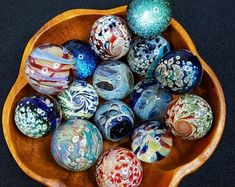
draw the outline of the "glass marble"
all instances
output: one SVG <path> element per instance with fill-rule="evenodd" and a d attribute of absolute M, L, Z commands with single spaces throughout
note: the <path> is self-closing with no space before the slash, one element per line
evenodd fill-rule
<path fill-rule="evenodd" d="M 119 61 L 115 60 L 109 60 L 111 61 L 106 61 L 98 66 L 95 71 L 93 77 L 93 85 L 97 91 L 99 96 L 106 100 L 119 99 L 124 99 L 131 92 L 134 85 L 134 77 L 129 67 L 125 64 Z"/>
<path fill-rule="evenodd" d="M 171 48 L 169 42 L 161 36 L 156 36 L 158 37 L 152 37 L 147 39 L 141 38 L 140 37 L 136 39 L 129 51 L 127 59 L 129 65 L 132 71 L 136 73 L 141 76 L 154 77 L 156 67 L 160 60 L 166 53 L 170 52 Z"/>
<path fill-rule="evenodd" d="M 201 138 L 207 134 L 210 129 L 212 125 L 213 119 L 213 114 L 211 108 L 207 102 L 202 98 L 196 95 L 189 94 L 185 94 L 180 96 L 171 103 L 168 107 L 168 108 L 165 119 L 166 119 L 166 125 L 170 128 L 172 133 L 176 136 L 178 136 L 184 139 L 193 140 Z"/>
<path fill-rule="evenodd" d="M 90 36 L 90 44 L 92 48 L 98 56 L 105 60 L 112 59 L 118 59 L 126 55 L 129 50 L 131 42 L 131 34 L 127 26 L 125 21 L 121 18 L 117 16 L 110 15 L 108 16 L 104 16 L 98 19 L 93 25 L 91 29 Z"/>
<path fill-rule="evenodd" d="M 134 126 L 134 115 L 131 109 L 124 103 L 120 101 L 116 100 L 112 100 L 105 103 L 100 106 L 97 111 L 94 118 L 95 123 L 103 135 L 107 140 L 116 141 L 118 141 L 126 137 L 131 133 Z"/>
<path fill-rule="evenodd" d="M 171 20 L 171 10 L 170 3 L 166 0 L 132 0 L 129 4 L 127 8 L 127 15 L 126 19 L 129 27 L 135 34 L 140 36 L 146 38 L 159 35 L 167 28 Z"/>
<path fill-rule="evenodd" d="M 88 119 L 90 118 L 95 114 L 97 107 L 99 103 L 99 98 L 97 93 L 93 86 L 91 85 L 85 81 L 81 80 L 77 80 L 73 82 L 73 83 L 69 88 L 63 92 L 59 94 L 58 93 L 57 99 L 61 107 L 63 115 L 63 118 L 67 120 L 68 119 L 73 118 Z"/>
<path fill-rule="evenodd" d="M 166 127 L 158 121 L 151 121 L 143 124 L 134 130 L 133 134 L 132 135 L 132 142 L 131 146 L 132 150 L 139 160 L 143 161 L 144 162 L 151 163 L 162 160 L 164 158 L 170 153 L 173 142 L 171 134 L 167 131 Z"/>
<path fill-rule="evenodd" d="M 37 91 L 42 94 L 47 94 L 52 95 L 57 94 L 67 89 L 72 80 L 74 68 L 74 64 L 75 62 L 72 54 L 68 50 L 61 46 L 50 44 L 45 44 L 40 46 L 33 50 L 33 51 L 29 56 L 26 62 L 25 67 L 25 71 L 27 79 L 30 85 Z"/>
<path fill-rule="evenodd" d="M 98 57 L 93 51 L 89 45 L 81 41 L 77 40 L 69 40 L 63 44 L 64 47 L 70 51 L 73 55 L 75 59 L 75 76 L 80 79 L 84 80 L 91 76 L 93 74 L 96 67 L 99 59 Z"/>
<path fill-rule="evenodd" d="M 146 121 L 147 120 L 163 120 L 164 118 L 167 107 L 173 97 L 167 92 L 166 92 L 160 88 L 160 84 L 154 79 L 153 78 L 149 78 L 137 83 L 137 84 L 130 95 L 131 105 L 131 107 L 136 115 L 142 120 Z"/>
<path fill-rule="evenodd" d="M 14 117 L 15 123 L 18 129 L 25 135 L 29 137 L 35 138 L 39 138 L 44 136 L 48 134 L 54 130 L 60 123 L 62 115 L 61 114 L 61 110 L 59 106 L 59 105 L 54 98 L 48 96 L 44 96 L 40 95 L 42 96 L 35 96 L 25 97 L 20 100 L 17 105 L 15 111 Z"/>
<path fill-rule="evenodd" d="M 143 176 L 143 169 L 141 163 L 136 157 L 133 152 L 127 149 L 118 147 L 120 148 L 118 148 L 109 150 L 102 154 L 97 163 L 96 170 L 96 181 L 99 187 L 111 187 L 115 186 L 115 187 L 119 186 L 128 187 L 138 187 L 141 183 Z"/>
<path fill-rule="evenodd" d="M 51 151 L 52 155 L 57 163 L 62 167 L 68 170 L 75 171 L 82 171 L 86 170 L 92 166 L 96 161 L 102 152 L 103 146 L 102 136 L 96 126 L 88 121 L 79 119 L 70 119 L 56 129 L 52 137 L 51 144 Z"/>
<path fill-rule="evenodd" d="M 177 51 L 173 51 L 169 53 L 162 58 L 160 62 L 157 66 L 155 72 L 155 76 L 157 80 L 161 83 L 161 87 L 165 89 L 169 92 L 173 94 L 183 94 L 187 93 L 191 91 L 199 85 L 202 78 L 203 72 L 203 70 L 199 60 L 194 54 L 189 51 L 185 50 L 179 50 Z"/>

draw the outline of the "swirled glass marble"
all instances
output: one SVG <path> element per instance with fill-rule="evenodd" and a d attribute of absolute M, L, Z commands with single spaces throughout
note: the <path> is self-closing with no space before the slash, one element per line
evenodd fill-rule
<path fill-rule="evenodd" d="M 112 59 L 118 59 L 126 55 L 129 49 L 131 41 L 131 34 L 126 25 L 126 22 L 121 18 L 117 16 L 109 15 L 111 16 L 104 16 L 98 19 L 93 25 L 91 29 L 90 36 L 90 44 L 92 48 L 98 56 L 105 60 Z"/>
<path fill-rule="evenodd" d="M 151 163 L 162 160 L 164 158 L 169 154 L 173 143 L 172 137 L 171 135 L 162 124 L 158 121 L 151 121 L 146 123 L 145 123 L 135 129 L 132 135 L 132 145 L 131 143 L 132 150 L 139 160 L 143 161 L 144 162 Z"/>
<path fill-rule="evenodd" d="M 130 66 L 131 70 L 141 76 L 154 77 L 156 67 L 160 60 L 166 53 L 170 52 L 171 48 L 169 42 L 161 36 L 156 36 L 158 37 L 152 37 L 147 39 L 141 38 L 139 37 L 132 45 L 128 54 L 128 58 L 127 58 L 129 66 Z"/>
<path fill-rule="evenodd" d="M 30 97 L 25 97 L 20 100 L 17 105 L 15 111 L 14 117 L 15 123 L 19 130 L 25 135 L 29 137 L 38 138 L 42 137 L 46 135 L 52 131 L 60 124 L 61 118 L 61 111 L 59 106 L 55 99 L 51 97 L 45 96 L 32 96 Z"/>
<path fill-rule="evenodd" d="M 155 75 L 156 79 L 160 82 L 162 87 L 171 93 L 176 94 L 183 94 L 187 93 L 191 91 L 198 86 L 201 80 L 203 72 L 203 70 L 199 60 L 194 54 L 189 51 L 185 50 L 180 50 L 178 51 L 173 51 L 164 56 L 161 60 L 157 67 L 156 66 Z"/>
<path fill-rule="evenodd" d="M 25 67 L 25 71 L 27 79 L 30 85 L 37 91 L 43 94 L 47 94 L 52 95 L 57 94 L 67 89 L 72 80 L 73 73 L 74 69 L 74 64 L 75 62 L 72 54 L 65 48 L 61 46 L 50 44 L 45 44 L 40 46 L 33 50 L 33 51 L 29 56 L 26 62 Z"/>
<path fill-rule="evenodd" d="M 123 148 L 115 148 L 117 149 L 113 149 L 109 150 L 102 154 L 97 163 L 96 170 L 96 180 L 99 187 L 110 187 L 115 186 L 138 187 L 141 183 L 143 176 L 143 169 L 141 163 L 136 157 L 133 152 L 127 149 Z"/>
<path fill-rule="evenodd" d="M 131 107 L 136 115 L 141 119 L 144 120 L 160 120 L 164 119 L 165 114 L 167 107 L 170 102 L 172 97 L 169 93 L 164 91 L 160 88 L 160 84 L 152 78 L 149 78 L 139 82 L 134 88 L 131 94 L 130 95 L 131 103 Z"/>
<path fill-rule="evenodd" d="M 99 98 L 97 93 L 93 86 L 86 82 L 81 80 L 77 80 L 73 82 L 73 83 L 68 89 L 61 93 L 57 96 L 57 99 L 61 107 L 64 119 L 77 118 L 84 119 L 88 119 L 92 117 L 95 113 L 98 105 L 99 103 Z"/>
<path fill-rule="evenodd" d="M 188 94 L 184 95 L 181 95 L 169 105 L 166 115 L 166 125 L 169 126 L 173 134 L 176 136 L 182 137 L 183 139 L 187 139 L 192 140 L 201 138 L 207 134 L 210 129 L 212 125 L 213 119 L 213 114 L 211 108 L 207 102 L 202 98 L 196 95 Z"/>
<path fill-rule="evenodd" d="M 75 59 L 75 76 L 78 78 L 83 80 L 88 78 L 89 77 L 93 74 L 99 59 L 98 57 L 93 51 L 90 46 L 91 45 L 86 44 L 81 41 L 77 40 L 69 40 L 63 44 L 64 47 L 70 51 L 73 55 Z"/>
<path fill-rule="evenodd" d="M 159 35 L 167 28 L 170 22 L 171 18 L 171 8 L 169 3 L 168 0 L 132 0 L 129 4 L 127 10 L 127 21 L 128 25 L 133 32 L 138 35 L 142 37 L 146 38 Z"/>
<path fill-rule="evenodd" d="M 95 71 L 93 77 L 93 85 L 97 91 L 100 97 L 101 97 L 106 100 L 119 99 L 124 99 L 131 91 L 134 85 L 134 77 L 131 71 L 127 65 L 121 62 L 114 60 L 109 60 L 111 61 L 106 61 L 98 66 Z"/>
<path fill-rule="evenodd" d="M 67 121 L 62 125 L 57 128 L 52 137 L 51 144 L 51 151 L 52 155 L 57 163 L 62 167 L 69 170 L 74 171 L 82 171 L 86 170 L 92 166 L 96 161 L 102 152 L 103 146 L 102 136 L 96 126 L 88 121 L 79 119 L 72 119 Z"/>
<path fill-rule="evenodd" d="M 105 138 L 112 141 L 118 141 L 126 137 L 131 133 L 134 126 L 134 115 L 131 109 L 124 103 L 120 101 L 116 100 L 112 100 L 105 103 L 100 106 L 97 111 L 94 118 L 95 123 L 97 127 L 98 127 Z"/>

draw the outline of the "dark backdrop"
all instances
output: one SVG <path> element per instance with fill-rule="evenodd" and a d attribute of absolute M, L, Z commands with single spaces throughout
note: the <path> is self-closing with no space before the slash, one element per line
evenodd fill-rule
<path fill-rule="evenodd" d="M 235 138 L 234 128 L 232 123 L 235 117 L 232 108 L 235 103 L 235 63 L 234 59 L 235 53 L 235 48 L 234 44 L 235 40 L 234 34 L 235 30 L 235 4 L 234 0 L 172 0 L 172 5 L 175 18 L 184 26 L 191 36 L 195 43 L 200 54 L 213 69 L 221 81 L 223 87 L 225 92 L 227 103 L 227 121 L 225 131 L 222 139 L 218 147 L 212 157 L 195 173 L 187 177 L 182 181 L 181 186 L 235 186 L 234 182 L 235 174 L 234 168 L 235 164 L 234 160 L 235 152 L 234 146 Z M 0 7 L 0 100 L 1 112 L 5 99 L 17 76 L 24 48 L 31 37 L 40 27 L 50 19 L 68 9 L 81 8 L 106 9 L 116 7 L 128 3 L 128 0 L 36 0 L 1 0 Z M 0 126 L 0 186 L 42 186 L 24 174 L 13 159 L 8 149 L 2 134 L 2 126 Z"/>

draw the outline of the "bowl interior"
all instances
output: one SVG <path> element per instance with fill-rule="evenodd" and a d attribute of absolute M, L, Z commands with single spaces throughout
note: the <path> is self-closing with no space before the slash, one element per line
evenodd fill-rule
<path fill-rule="evenodd" d="M 16 104 L 22 97 L 32 95 L 36 93 L 26 82 L 26 80 L 23 74 L 23 64 L 21 64 L 21 85 L 23 81 L 21 89 L 17 91 L 10 107 L 9 124 L 8 131 L 10 140 L 17 156 L 17 157 L 25 168 L 30 168 L 30 171 L 39 177 L 35 178 L 48 185 L 63 186 L 96 186 L 94 171 L 95 171 L 95 166 L 94 166 L 85 172 L 70 172 L 58 166 L 53 159 L 50 152 L 50 146 L 51 134 L 41 139 L 34 139 L 26 137 L 19 132 L 14 123 L 14 111 Z M 187 141 L 174 137 L 173 147 L 168 157 L 154 164 L 149 164 L 143 163 L 144 171 L 144 176 L 142 186 L 165 186 L 169 184 L 174 173 L 174 170 L 196 158 L 210 143 L 217 127 L 220 114 L 220 101 L 218 93 L 216 91 L 216 86 L 207 71 L 205 71 L 202 82 L 198 88 L 193 92 L 203 97 L 211 105 L 214 115 L 214 119 L 212 128 L 207 136 L 197 141 Z M 59 22 L 51 27 L 47 24 L 43 28 L 45 31 L 38 35 L 38 37 L 34 39 L 30 50 L 39 45 L 45 43 L 61 44 L 67 40 L 76 38 L 84 41 L 88 41 L 89 31 L 91 26 L 95 20 L 102 16 L 102 14 L 90 14 L 84 15 L 67 17 L 64 21 Z M 174 23 L 170 25 L 163 35 L 171 44 L 176 49 L 189 49 L 189 46 L 179 31 L 174 27 Z M 128 138 L 120 142 L 114 143 L 104 141 L 104 151 L 112 147 L 120 146 L 129 147 Z M 116 14 L 124 18 L 124 11 Z"/>

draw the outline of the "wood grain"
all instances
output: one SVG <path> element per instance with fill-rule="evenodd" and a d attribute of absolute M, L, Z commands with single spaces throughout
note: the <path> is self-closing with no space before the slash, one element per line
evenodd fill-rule
<path fill-rule="evenodd" d="M 28 96 L 36 93 L 27 83 L 24 71 L 24 65 L 27 58 L 31 51 L 40 44 L 47 43 L 61 44 L 67 40 L 76 38 L 87 42 L 89 34 L 89 30 L 94 21 L 103 15 L 108 15 L 112 14 L 125 17 L 126 6 L 113 9 L 107 10 L 89 10 L 81 9 L 71 10 L 61 14 L 51 20 L 40 29 L 30 40 L 27 45 L 24 52 L 18 77 L 9 94 L 6 100 L 3 111 L 2 119 L 4 135 L 9 148 L 15 160 L 22 170 L 29 176 L 47 186 L 78 186 L 91 187 L 96 186 L 94 175 L 94 167 L 85 172 L 70 172 L 59 167 L 54 161 L 50 153 L 50 145 L 51 135 L 40 139 L 32 139 L 25 136 L 20 133 L 15 126 L 13 117 L 16 103 L 24 96 Z M 143 164 L 144 168 L 144 177 L 141 186 L 150 187 L 161 186 L 177 186 L 183 177 L 195 171 L 204 163 L 205 163 L 215 150 L 222 136 L 225 124 L 226 111 L 224 94 L 219 81 L 215 74 L 199 55 L 191 39 L 185 30 L 176 20 L 172 19 L 171 23 L 167 30 L 163 34 L 176 49 L 188 49 L 198 56 L 202 64 L 204 71 L 203 79 L 201 85 L 193 92 L 206 99 L 211 106 L 214 114 L 214 119 L 212 128 L 207 136 L 197 141 L 186 141 L 178 138 L 174 138 L 174 144 L 171 152 L 169 156 L 158 163 L 152 164 Z M 128 147 L 127 140 L 117 143 L 104 142 L 105 151 L 111 147 L 121 146 Z"/>

